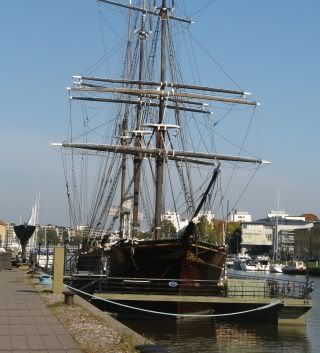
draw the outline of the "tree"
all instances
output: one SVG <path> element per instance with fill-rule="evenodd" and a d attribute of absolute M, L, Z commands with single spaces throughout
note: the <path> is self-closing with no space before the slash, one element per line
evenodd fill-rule
<path fill-rule="evenodd" d="M 226 222 L 222 220 L 215 219 L 211 221 L 211 232 L 210 232 L 208 241 L 211 243 L 216 244 L 220 244 L 220 245 L 224 243 L 224 238 L 225 226 Z"/>
<path fill-rule="evenodd" d="M 78 234 L 77 234 L 74 236 L 69 238 L 69 240 L 68 244 L 71 245 L 76 245 L 76 246 L 82 243 L 83 237 L 82 235 Z"/>
<path fill-rule="evenodd" d="M 164 219 L 161 223 L 161 238 L 165 238 L 172 237 L 176 235 L 177 231 L 174 225 L 170 220 Z"/>
<path fill-rule="evenodd" d="M 200 240 L 202 240 L 207 241 L 208 239 L 209 234 L 211 230 L 211 228 L 207 219 L 205 216 L 201 216 L 197 224 L 197 234 Z"/>
<path fill-rule="evenodd" d="M 141 232 L 139 233 L 139 237 L 142 239 L 152 239 L 153 237 L 153 233 L 149 231 L 145 231 L 147 232 Z"/>
<path fill-rule="evenodd" d="M 240 250 L 240 248 L 242 240 L 242 230 L 240 222 L 229 222 L 227 226 L 226 243 L 228 245 L 229 249 L 229 253 L 238 253 Z"/>
<path fill-rule="evenodd" d="M 51 245 L 57 245 L 61 243 L 60 239 L 55 229 L 50 229 L 42 228 L 38 230 L 37 235 L 37 242 L 46 245 L 45 242 L 46 239 L 47 243 L 50 242 Z"/>
<path fill-rule="evenodd" d="M 225 222 L 221 220 L 212 220 L 210 223 L 208 220 L 205 216 L 201 216 L 197 224 L 197 234 L 199 239 L 213 244 L 223 244 L 223 238 L 224 224 Z"/>
<path fill-rule="evenodd" d="M 69 241 L 69 234 L 67 229 L 63 229 L 62 239 L 62 243 L 70 242 Z"/>

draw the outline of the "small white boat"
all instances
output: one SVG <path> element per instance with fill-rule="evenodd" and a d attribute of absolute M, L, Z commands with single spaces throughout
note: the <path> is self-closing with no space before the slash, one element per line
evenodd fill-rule
<path fill-rule="evenodd" d="M 251 260 L 247 260 L 245 261 L 241 263 L 240 262 L 240 266 L 241 270 L 246 271 L 256 271 L 256 267 L 257 263 L 255 261 Z"/>
<path fill-rule="evenodd" d="M 230 255 L 226 257 L 225 266 L 229 268 L 232 268 L 234 264 L 235 258 L 235 256 Z"/>
<path fill-rule="evenodd" d="M 269 271 L 272 273 L 283 273 L 282 269 L 284 265 L 279 263 L 272 263 L 274 264 L 270 264 L 269 267 Z"/>
<path fill-rule="evenodd" d="M 269 264 L 268 260 L 248 260 L 240 264 L 240 268 L 244 271 L 269 271 Z"/>
<path fill-rule="evenodd" d="M 267 260 L 258 260 L 257 267 L 257 271 L 269 271 L 270 265 L 269 261 Z"/>
<path fill-rule="evenodd" d="M 234 270 L 241 270 L 241 264 L 247 261 L 247 260 L 251 260 L 251 257 L 247 254 L 238 254 L 235 258 L 234 260 L 233 267 Z"/>

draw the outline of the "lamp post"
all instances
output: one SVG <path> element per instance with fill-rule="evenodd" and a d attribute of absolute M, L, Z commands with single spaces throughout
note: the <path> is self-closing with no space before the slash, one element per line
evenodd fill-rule
<path fill-rule="evenodd" d="M 49 254 L 49 246 L 51 242 L 49 241 L 47 241 L 46 258 L 46 273 L 48 270 Z"/>
<path fill-rule="evenodd" d="M 308 249 L 305 248 L 305 256 L 306 272 L 306 285 L 308 289 L 309 278 L 308 263 Z"/>
<path fill-rule="evenodd" d="M 38 265 L 40 265 L 40 260 L 41 248 L 41 244 L 43 243 L 39 242 L 38 243 Z"/>
<path fill-rule="evenodd" d="M 67 244 L 69 243 L 69 239 L 67 237 L 64 241 L 64 275 L 66 271 L 67 253 Z"/>

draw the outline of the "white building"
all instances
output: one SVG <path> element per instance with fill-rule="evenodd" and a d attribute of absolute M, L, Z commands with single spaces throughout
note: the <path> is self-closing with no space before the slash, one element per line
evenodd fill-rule
<path fill-rule="evenodd" d="M 248 250 L 254 246 L 267 246 L 272 247 L 273 232 L 273 228 L 271 224 L 266 224 L 258 222 L 246 223 L 242 223 L 242 246 Z"/>
<path fill-rule="evenodd" d="M 163 220 L 167 220 L 171 222 L 173 224 L 177 231 L 179 231 L 188 224 L 188 220 L 183 219 L 180 215 L 175 212 L 171 211 L 168 211 L 161 215 Z"/>
<path fill-rule="evenodd" d="M 215 217 L 214 213 L 207 211 L 202 211 L 204 212 L 199 212 L 198 216 L 194 218 L 194 222 L 198 222 L 201 218 L 205 218 L 209 223 L 213 221 L 214 219 L 214 215 Z"/>
<path fill-rule="evenodd" d="M 14 231 L 14 228 L 15 224 L 11 223 L 7 223 L 6 230 L 6 238 L 5 247 L 12 250 L 20 248 L 19 247 L 19 240 L 16 235 Z"/>
<path fill-rule="evenodd" d="M 247 250 L 257 250 L 259 249 L 264 252 L 276 251 L 279 257 L 287 257 L 294 254 L 294 238 L 296 229 L 306 229 L 312 227 L 312 223 L 299 220 L 275 217 L 258 220 L 254 222 L 242 224 L 242 239 L 241 246 Z"/>
<path fill-rule="evenodd" d="M 98 227 L 91 227 L 88 225 L 80 225 L 76 226 L 76 231 L 80 231 L 82 236 L 84 237 L 95 238 L 99 238 L 105 235 L 105 233 L 103 229 Z"/>
<path fill-rule="evenodd" d="M 276 217 L 284 219 L 300 221 L 305 221 L 305 217 L 303 216 L 289 216 L 289 214 L 284 211 L 276 210 L 278 211 L 271 210 L 269 214 L 268 213 L 268 218 L 273 219 L 271 218 L 276 218 Z"/>
<path fill-rule="evenodd" d="M 276 217 L 285 219 L 285 218 L 289 216 L 289 214 L 284 211 L 278 210 L 274 211 L 276 210 L 271 210 L 270 213 L 268 213 L 267 217 L 271 219 L 272 218 L 276 218 Z"/>
<path fill-rule="evenodd" d="M 252 222 L 252 216 L 246 211 L 241 211 L 235 210 L 234 212 L 230 214 L 229 219 L 230 222 Z"/>

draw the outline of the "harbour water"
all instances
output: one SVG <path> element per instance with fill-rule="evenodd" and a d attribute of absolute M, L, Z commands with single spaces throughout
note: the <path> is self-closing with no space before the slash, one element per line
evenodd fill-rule
<path fill-rule="evenodd" d="M 162 319 L 156 317 L 152 320 L 140 319 L 127 319 L 121 321 L 139 333 L 148 337 L 171 353 L 187 353 L 204 352 L 209 353 L 218 352 L 239 353 L 244 352 L 253 353 L 286 352 L 290 353 L 295 352 L 311 353 L 320 352 L 320 277 L 310 277 L 315 283 L 315 288 L 311 295 L 313 300 L 313 308 L 307 313 L 307 322 L 306 326 L 298 326 L 270 325 L 263 322 L 249 322 L 244 319 L 239 322 L 234 322 L 224 320 L 210 319 L 186 319 L 177 321 Z M 282 274 L 266 274 L 265 276 L 294 281 L 306 281 L 305 276 L 290 276 Z M 255 277 L 258 273 L 250 273 Z M 243 274 L 243 271 L 237 272 Z"/>

